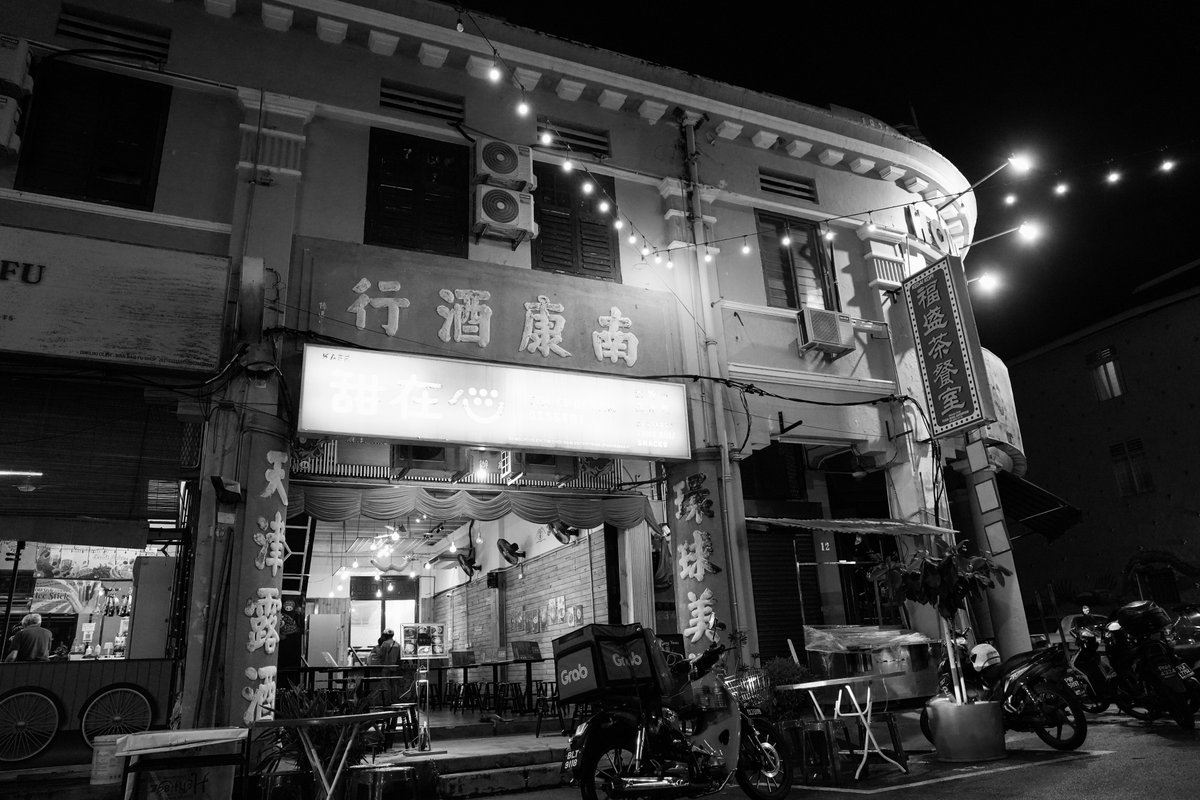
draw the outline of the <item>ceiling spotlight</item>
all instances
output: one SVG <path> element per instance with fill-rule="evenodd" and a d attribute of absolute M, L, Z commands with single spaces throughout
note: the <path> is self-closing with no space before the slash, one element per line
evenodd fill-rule
<path fill-rule="evenodd" d="M 1164 159 L 1161 163 L 1159 167 L 1160 171 L 1165 172 L 1170 172 L 1175 168 L 1176 164 L 1175 160 L 1169 159 Z"/>
<path fill-rule="evenodd" d="M 1061 196 L 1066 194 L 1069 190 L 1069 185 L 1063 182 L 1059 182 L 1054 188 L 1055 195 Z"/>

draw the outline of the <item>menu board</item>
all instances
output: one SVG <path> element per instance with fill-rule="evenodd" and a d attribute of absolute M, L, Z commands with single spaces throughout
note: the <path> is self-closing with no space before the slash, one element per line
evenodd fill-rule
<path fill-rule="evenodd" d="M 402 624 L 400 629 L 401 659 L 408 659 L 447 658 L 449 654 L 445 646 L 445 624 Z"/>

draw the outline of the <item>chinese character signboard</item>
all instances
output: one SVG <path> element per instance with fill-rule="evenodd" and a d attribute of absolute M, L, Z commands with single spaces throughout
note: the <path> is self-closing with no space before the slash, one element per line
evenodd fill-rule
<path fill-rule="evenodd" d="M 292 305 L 304 310 L 296 325 L 359 347 L 443 357 L 472 359 L 634 378 L 683 372 L 676 303 L 669 294 L 612 282 L 591 280 L 520 267 L 306 237 L 297 238 L 296 278 L 290 286 Z"/>
<path fill-rule="evenodd" d="M 933 437 L 938 438 L 983 425 L 994 419 L 990 393 L 982 367 L 983 362 L 960 259 L 948 256 L 904 281 L 901 289 L 907 304 L 914 334 L 917 355 Z"/>
<path fill-rule="evenodd" d="M 489 445 L 534 450 L 686 459 L 690 454 L 684 385 L 675 383 L 589 375 L 568 372 L 315 345 L 304 346 L 299 432 Z"/>

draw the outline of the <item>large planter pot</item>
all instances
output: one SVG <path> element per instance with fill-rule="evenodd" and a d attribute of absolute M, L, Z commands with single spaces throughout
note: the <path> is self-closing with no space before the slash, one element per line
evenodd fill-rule
<path fill-rule="evenodd" d="M 1002 704 L 997 702 L 981 702 L 958 704 L 944 698 L 930 701 L 927 705 L 938 760 L 946 762 L 970 762 L 998 760 L 1006 757 L 1004 720 Z"/>

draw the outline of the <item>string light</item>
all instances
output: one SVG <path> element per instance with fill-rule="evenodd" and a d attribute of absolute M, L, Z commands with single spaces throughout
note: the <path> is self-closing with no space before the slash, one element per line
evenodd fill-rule
<path fill-rule="evenodd" d="M 590 195 L 594 189 L 594 185 L 589 181 L 586 181 L 582 184 L 581 189 L 584 195 Z"/>
<path fill-rule="evenodd" d="M 643 258 L 650 254 L 650 249 L 648 245 L 643 239 L 643 246 L 640 251 Z"/>
<path fill-rule="evenodd" d="M 1069 191 L 1069 185 L 1064 182 L 1059 182 L 1054 188 L 1054 194 L 1060 196 L 1067 194 Z"/>
<path fill-rule="evenodd" d="M 530 108 L 526 98 L 523 93 L 521 101 L 517 104 L 517 111 L 518 115 L 523 117 L 528 115 Z"/>
<path fill-rule="evenodd" d="M 711 263 L 713 258 L 711 252 L 706 251 L 704 255 L 704 259 L 705 263 Z"/>
<path fill-rule="evenodd" d="M 631 230 L 628 239 L 628 243 L 631 245 L 636 245 L 637 240 L 637 236 L 635 231 Z M 632 227 L 632 221 L 631 224 Z"/>
<path fill-rule="evenodd" d="M 668 258 L 666 262 L 666 268 L 669 270 L 673 269 L 674 263 L 673 265 L 673 261 L 668 255 Z"/>
<path fill-rule="evenodd" d="M 1011 194 L 1006 195 L 1004 199 L 1004 204 L 1008 206 L 1014 205 L 1017 201 L 1017 195 L 1009 193 Z"/>
<path fill-rule="evenodd" d="M 1116 170 L 1111 170 L 1106 177 L 1106 182 L 1111 185 L 1116 183 L 1120 181 L 1122 176 L 1120 172 Z"/>
<path fill-rule="evenodd" d="M 614 221 L 614 227 L 616 230 L 620 230 L 624 227 L 624 221 L 619 218 Z"/>
<path fill-rule="evenodd" d="M 564 172 L 570 172 L 574 169 L 574 165 L 570 159 L 568 159 L 563 161 L 562 168 Z"/>
<path fill-rule="evenodd" d="M 543 130 L 540 136 L 540 141 L 543 146 L 549 146 L 553 142 L 553 138 L 549 131 Z"/>
<path fill-rule="evenodd" d="M 610 203 L 606 200 L 601 200 L 598 206 L 598 210 L 602 213 L 607 213 L 610 209 Z"/>
<path fill-rule="evenodd" d="M 489 80 L 490 80 L 494 83 L 498 83 L 502 77 L 500 69 L 498 65 L 498 54 L 494 59 L 493 63 L 488 73 Z"/>
<path fill-rule="evenodd" d="M 1169 159 L 1164 159 L 1159 166 L 1159 170 L 1163 172 L 1171 172 L 1175 168 L 1176 164 L 1175 160 Z"/>
<path fill-rule="evenodd" d="M 742 252 L 744 255 L 748 255 L 752 252 L 750 246 L 748 243 L 748 237 L 743 237 L 743 241 Z"/>
<path fill-rule="evenodd" d="M 451 540 L 449 547 L 449 551 L 452 555 L 453 554 L 457 552 L 457 548 L 455 543 Z"/>
<path fill-rule="evenodd" d="M 786 232 L 780 241 L 781 246 L 786 247 L 790 247 L 792 241 L 790 235 Z"/>
<path fill-rule="evenodd" d="M 458 33 L 464 33 L 465 27 L 460 14 L 456 22 L 456 29 Z"/>

